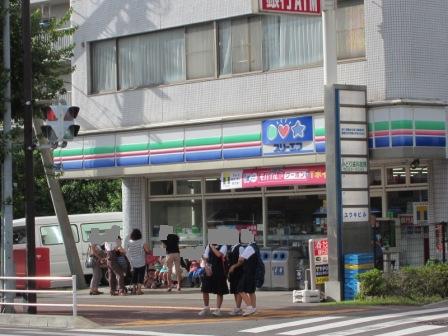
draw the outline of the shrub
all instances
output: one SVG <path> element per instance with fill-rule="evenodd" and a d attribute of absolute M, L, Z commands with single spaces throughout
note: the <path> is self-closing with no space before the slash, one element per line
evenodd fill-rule
<path fill-rule="evenodd" d="M 430 263 L 421 267 L 405 267 L 396 272 L 390 274 L 386 274 L 376 269 L 363 273 L 358 276 L 360 283 L 360 292 L 358 296 L 361 300 L 369 297 L 393 297 L 397 296 L 407 298 L 411 300 L 418 300 L 424 297 L 437 297 L 444 298 L 448 297 L 448 264 L 436 263 Z"/>

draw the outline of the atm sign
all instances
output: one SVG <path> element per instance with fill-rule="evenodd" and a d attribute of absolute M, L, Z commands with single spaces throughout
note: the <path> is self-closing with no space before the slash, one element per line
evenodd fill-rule
<path fill-rule="evenodd" d="M 283 13 L 296 14 L 319 15 L 321 14 L 321 5 L 320 0 L 260 0 L 260 12 L 272 12 Z"/>

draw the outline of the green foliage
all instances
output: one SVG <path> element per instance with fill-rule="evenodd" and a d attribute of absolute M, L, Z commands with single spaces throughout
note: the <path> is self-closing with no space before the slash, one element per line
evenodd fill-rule
<path fill-rule="evenodd" d="M 121 211 L 121 180 L 75 180 L 73 181 L 61 181 L 61 185 L 68 213 L 73 214 L 85 213 L 104 212 Z"/>
<path fill-rule="evenodd" d="M 66 13 L 62 19 L 52 19 L 47 23 L 43 24 L 41 12 L 38 10 L 31 13 L 31 29 L 33 84 L 33 100 L 51 100 L 66 92 L 64 81 L 73 71 L 70 60 L 73 55 L 74 45 L 60 44 L 60 40 L 69 40 L 76 29 L 69 26 L 71 10 Z M 12 142 L 14 194 L 13 204 L 14 210 L 14 218 L 25 217 L 25 201 L 23 131 L 22 127 L 24 106 L 23 91 L 23 57 L 21 11 L 21 0 L 10 0 L 11 58 L 11 72 L 6 72 L 4 68 L 0 67 L 0 118 L 3 119 L 4 97 L 4 89 L 8 79 L 11 79 L 11 94 L 12 116 L 15 127 L 12 132 L 1 137 L 0 142 L 0 158 L 3 162 L 4 139 L 8 139 Z M 67 207 L 68 213 L 81 213 L 111 211 L 121 211 L 121 186 L 120 181 L 99 181 L 62 181 L 62 188 Z M 42 163 L 39 153 L 34 151 L 35 201 L 36 216 L 53 215 L 54 212 Z M 0 19 L 2 25 L 5 11 L 0 7 Z M 34 105 L 34 115 L 39 116 L 39 107 Z M 3 65 L 2 53 L 0 53 L 0 66 Z"/>
<path fill-rule="evenodd" d="M 436 263 L 430 263 L 421 267 L 405 267 L 391 274 L 385 274 L 380 271 L 375 269 L 359 275 L 358 278 L 360 281 L 360 291 L 358 298 L 362 299 L 371 298 L 401 297 L 413 301 L 420 301 L 425 298 L 448 298 L 448 264 Z"/>

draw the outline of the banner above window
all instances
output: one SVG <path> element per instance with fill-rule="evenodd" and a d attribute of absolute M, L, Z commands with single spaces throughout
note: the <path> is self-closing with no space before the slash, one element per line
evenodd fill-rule
<path fill-rule="evenodd" d="M 324 165 L 318 165 L 314 166 L 306 166 L 279 168 L 272 168 L 250 169 L 226 171 L 221 174 L 221 190 L 230 189 L 283 186 L 296 185 L 324 185 L 326 182 L 326 173 Z"/>
<path fill-rule="evenodd" d="M 259 0 L 259 12 L 268 12 L 283 13 L 294 14 L 317 15 L 321 15 L 321 5 L 320 0 Z"/>

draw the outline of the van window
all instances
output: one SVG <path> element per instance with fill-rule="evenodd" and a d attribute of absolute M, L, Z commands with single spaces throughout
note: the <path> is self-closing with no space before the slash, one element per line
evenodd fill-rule
<path fill-rule="evenodd" d="M 14 245 L 19 244 L 24 244 L 27 242 L 26 235 L 26 227 L 22 226 L 24 227 L 14 227 L 13 230 L 13 243 Z"/>
<path fill-rule="evenodd" d="M 40 229 L 41 238 L 42 242 L 42 245 L 54 245 L 63 244 L 63 240 L 61 231 L 59 225 L 53 225 L 51 226 L 42 226 Z M 78 231 L 76 225 L 71 225 L 72 230 L 75 242 L 78 243 L 79 241 L 79 236 Z"/>
<path fill-rule="evenodd" d="M 118 222 L 97 223 L 85 223 L 81 224 L 81 230 L 82 238 L 84 242 L 89 242 L 90 240 L 90 234 L 93 228 L 97 228 L 98 229 L 100 234 L 104 234 L 106 230 L 108 230 L 112 228 L 112 226 L 116 225 L 120 226 L 120 234 L 121 238 L 125 238 L 123 236 L 123 226 L 121 221 L 116 221 Z"/>

